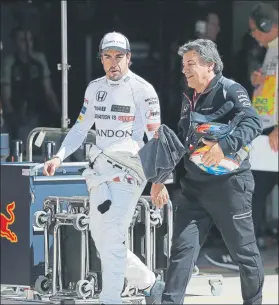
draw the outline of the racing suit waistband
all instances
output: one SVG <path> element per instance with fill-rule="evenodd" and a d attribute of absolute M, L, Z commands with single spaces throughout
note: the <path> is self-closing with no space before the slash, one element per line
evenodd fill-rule
<path fill-rule="evenodd" d="M 143 172 L 141 173 L 131 166 L 131 167 L 124 164 L 108 156 L 103 153 L 102 153 L 98 155 L 93 162 L 89 161 L 89 167 L 94 170 L 94 165 L 97 160 L 100 156 L 101 157 L 103 158 L 105 162 L 109 163 L 113 168 L 116 168 L 132 176 L 137 180 L 138 180 L 140 184 L 146 183 L 146 180 L 144 175 Z"/>

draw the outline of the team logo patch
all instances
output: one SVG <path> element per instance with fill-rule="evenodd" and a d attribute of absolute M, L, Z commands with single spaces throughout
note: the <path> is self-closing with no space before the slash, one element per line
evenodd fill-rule
<path fill-rule="evenodd" d="M 130 175 L 128 175 L 128 174 L 124 176 L 124 182 L 132 185 L 137 185 L 137 182 L 135 178 Z"/>
<path fill-rule="evenodd" d="M 128 174 L 127 174 L 123 177 L 124 176 L 119 177 L 119 176 L 113 178 L 113 181 L 116 182 L 126 183 L 132 185 L 139 185 L 139 182 L 132 176 Z"/>
<path fill-rule="evenodd" d="M 108 92 L 102 91 L 98 91 L 96 94 L 96 99 L 98 102 L 102 102 L 106 99 L 107 93 Z"/>

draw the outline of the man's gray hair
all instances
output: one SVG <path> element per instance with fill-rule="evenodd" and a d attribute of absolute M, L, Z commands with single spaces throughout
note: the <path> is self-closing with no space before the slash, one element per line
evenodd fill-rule
<path fill-rule="evenodd" d="M 211 64 L 214 63 L 214 70 L 215 74 L 219 74 L 218 73 L 223 71 L 223 63 L 217 49 L 217 46 L 213 41 L 205 39 L 196 39 L 198 40 L 191 41 L 185 44 L 179 48 L 178 53 L 181 57 L 182 56 L 187 52 L 191 51 L 195 51 L 205 63 Z"/>

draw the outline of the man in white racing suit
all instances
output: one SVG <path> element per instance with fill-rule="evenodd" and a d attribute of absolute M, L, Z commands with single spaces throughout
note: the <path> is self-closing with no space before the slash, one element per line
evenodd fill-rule
<path fill-rule="evenodd" d="M 138 154 L 138 150 L 144 145 L 143 138 L 145 132 L 149 141 L 160 125 L 160 107 L 158 97 L 152 85 L 129 70 L 131 54 L 128 39 L 120 33 L 114 32 L 105 35 L 100 44 L 99 53 L 106 75 L 89 83 L 85 93 L 83 105 L 77 121 L 67 135 L 55 157 L 44 164 L 44 175 L 54 175 L 55 169 L 60 166 L 61 162 L 80 147 L 88 132 L 95 122 L 96 136 L 96 145 L 92 146 L 89 153 L 90 165 L 84 172 L 90 196 L 90 230 L 102 262 L 102 291 L 99 298 L 101 304 L 121 304 L 121 294 L 124 284 L 124 276 L 130 284 L 145 292 L 146 304 L 160 304 L 164 285 L 162 281 L 156 280 L 155 274 L 144 265 L 139 258 L 126 248 L 124 242 L 126 233 L 134 215 L 135 208 L 145 186 L 146 181 Z M 168 194 L 164 184 L 152 184 L 151 195 L 153 203 L 160 207 L 168 201 Z"/>

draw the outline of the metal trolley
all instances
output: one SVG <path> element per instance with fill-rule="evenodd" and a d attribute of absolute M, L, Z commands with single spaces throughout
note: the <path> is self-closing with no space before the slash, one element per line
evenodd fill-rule
<path fill-rule="evenodd" d="M 77 302 L 92 302 L 97 301 L 101 285 L 100 281 L 99 270 L 90 270 L 90 261 L 98 259 L 98 254 L 89 250 L 90 245 L 89 222 L 89 198 L 85 196 L 79 197 L 58 197 L 52 196 L 46 198 L 43 203 L 43 210 L 35 212 L 34 217 L 34 225 L 44 230 L 45 274 L 38 277 L 35 283 L 35 289 L 39 294 L 49 298 L 50 302 L 55 303 L 59 303 L 63 300 L 71 299 Z M 162 223 L 162 219 L 161 214 L 155 214 L 150 202 L 150 198 L 144 196 L 139 199 L 134 215 L 127 234 L 127 246 L 133 253 L 134 247 L 134 229 L 137 223 L 143 221 L 145 230 L 145 240 L 142 251 L 145 259 L 144 262 L 152 271 L 155 267 L 155 261 L 154 256 L 156 252 L 155 239 L 155 227 Z M 62 245 L 61 229 L 66 226 L 72 226 L 75 230 L 80 232 L 80 261 L 78 262 L 80 271 L 79 280 L 74 283 L 72 282 L 65 287 L 64 284 L 63 273 L 64 263 L 62 257 Z M 138 293 L 137 289 L 132 287 L 126 282 L 122 293 L 123 301 L 142 303 L 144 296 Z M 167 259 L 169 259 L 172 233 L 172 206 L 170 201 L 167 206 L 168 214 L 167 251 Z M 52 234 L 53 238 L 53 248 L 51 249 L 49 241 Z M 52 254 L 52 265 L 50 260 Z"/>
<path fill-rule="evenodd" d="M 61 248 L 61 227 L 66 226 L 71 226 L 75 229 L 80 232 L 81 236 L 80 249 L 82 259 L 80 261 L 80 280 L 77 284 L 77 288 L 85 284 L 88 277 L 88 266 L 89 262 L 88 247 L 88 241 L 89 206 L 88 197 L 81 197 L 47 197 L 43 204 L 43 211 L 37 211 L 34 215 L 34 225 L 39 228 L 43 228 L 44 232 L 44 240 L 45 274 L 38 278 L 35 283 L 35 290 L 42 294 L 46 294 L 51 291 L 52 296 L 55 296 L 63 291 L 62 269 Z M 50 248 L 49 243 L 50 235 L 53 235 L 53 244 L 52 253 L 53 257 L 52 266 L 50 262 Z M 93 278 L 88 283 L 94 282 Z M 92 289 L 94 289 L 94 284 Z"/>

